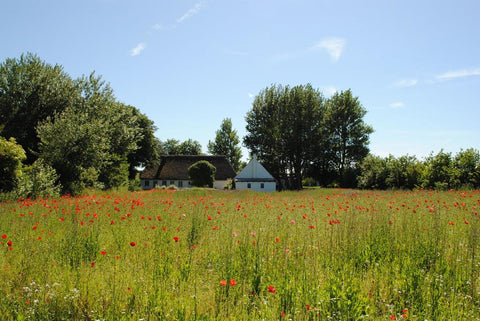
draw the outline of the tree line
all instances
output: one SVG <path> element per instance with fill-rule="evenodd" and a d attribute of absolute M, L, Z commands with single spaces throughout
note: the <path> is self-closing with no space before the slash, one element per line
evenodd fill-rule
<path fill-rule="evenodd" d="M 172 138 L 162 141 L 155 137 L 156 125 L 137 108 L 117 100 L 111 87 L 94 73 L 74 79 L 65 72 L 62 66 L 48 64 L 34 54 L 28 53 L 17 58 L 7 59 L 0 65 L 0 193 L 9 197 L 55 196 L 64 193 L 77 194 L 88 188 L 106 189 L 128 186 L 132 189 L 139 187 L 138 174 L 139 168 L 155 164 L 161 155 L 197 155 L 202 153 L 202 147 L 198 141 L 190 139 L 182 142 Z M 207 153 L 226 155 L 237 172 L 246 164 L 242 162 L 241 143 L 248 148 L 277 180 L 281 189 L 300 189 L 306 183 L 325 186 L 372 188 L 456 188 L 460 186 L 478 187 L 480 162 L 478 151 L 471 149 L 461 152 L 454 157 L 443 151 L 421 162 L 412 156 L 382 158 L 369 154 L 369 136 L 374 129 L 363 121 L 366 110 L 350 90 L 341 91 L 328 98 L 309 84 L 296 86 L 271 85 L 260 91 L 245 117 L 247 134 L 241 141 L 229 118 L 224 119 L 213 140 L 208 142 Z"/>

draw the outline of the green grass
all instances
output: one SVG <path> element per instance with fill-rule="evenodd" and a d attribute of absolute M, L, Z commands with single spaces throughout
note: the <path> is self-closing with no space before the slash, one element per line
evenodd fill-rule
<path fill-rule="evenodd" d="M 480 222 L 478 216 L 480 201 L 480 191 L 449 191 L 382 192 L 329 189 L 312 189 L 299 192 L 265 193 L 202 190 L 182 191 L 157 190 L 148 192 L 118 193 L 9 202 L 0 204 L 0 313 L 2 320 L 317 320 L 389 320 L 393 318 L 409 320 L 480 320 L 479 249 Z"/>

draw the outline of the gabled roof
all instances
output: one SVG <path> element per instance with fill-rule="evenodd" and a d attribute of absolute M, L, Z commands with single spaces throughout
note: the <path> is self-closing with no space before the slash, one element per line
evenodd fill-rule
<path fill-rule="evenodd" d="M 275 181 L 274 177 L 258 162 L 256 155 L 253 155 L 252 159 L 249 162 L 236 177 L 236 181 L 245 182 L 245 181 L 254 182 L 271 182 Z"/>
<path fill-rule="evenodd" d="M 196 162 L 203 160 L 210 162 L 216 169 L 215 180 L 226 180 L 229 178 L 233 179 L 236 174 L 232 166 L 226 157 L 218 155 L 213 156 L 197 155 L 166 155 L 161 157 L 160 164 L 146 168 L 140 175 L 140 179 L 174 180 L 189 180 L 188 172 L 188 168 Z"/>

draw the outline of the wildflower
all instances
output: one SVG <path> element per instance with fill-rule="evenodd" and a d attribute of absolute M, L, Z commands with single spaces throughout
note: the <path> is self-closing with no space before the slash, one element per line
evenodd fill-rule
<path fill-rule="evenodd" d="M 4 234 L 0 237 L 2 237 L 2 239 L 6 239 L 7 237 L 8 236 Z"/>
<path fill-rule="evenodd" d="M 236 285 L 237 283 L 238 282 L 234 279 L 231 279 L 230 282 L 230 284 L 232 287 Z"/>
<path fill-rule="evenodd" d="M 173 241 L 178 242 L 179 240 L 180 239 L 176 236 L 172 238 L 175 240 Z"/>
<path fill-rule="evenodd" d="M 11 240 L 7 242 L 8 247 L 9 246 L 13 246 L 11 245 L 13 244 Z"/>
<path fill-rule="evenodd" d="M 397 320 L 396 316 L 395 315 L 391 315 L 390 318 L 392 320 Z"/>
<path fill-rule="evenodd" d="M 268 288 L 267 292 L 272 293 L 276 293 L 276 289 L 272 286 L 270 285 Z"/>
<path fill-rule="evenodd" d="M 136 243 L 132 241 L 131 243 L 130 241 L 130 244 L 133 248 L 136 244 Z"/>
<path fill-rule="evenodd" d="M 220 283 L 220 285 L 225 286 L 227 285 L 227 281 L 225 280 L 221 280 Z"/>
<path fill-rule="evenodd" d="M 275 238 L 275 242 L 280 242 L 280 238 L 276 237 L 278 238 Z"/>
<path fill-rule="evenodd" d="M 104 256 L 105 254 L 106 256 L 106 251 L 100 251 L 100 254 Z"/>

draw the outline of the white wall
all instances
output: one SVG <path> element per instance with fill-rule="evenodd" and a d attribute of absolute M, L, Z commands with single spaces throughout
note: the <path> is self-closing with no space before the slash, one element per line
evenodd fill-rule
<path fill-rule="evenodd" d="M 274 182 L 238 182 L 237 180 L 236 185 L 236 189 L 240 190 L 245 189 L 251 189 L 251 190 L 269 192 L 276 191 L 276 183 Z M 261 184 L 263 184 L 265 188 L 261 188 Z M 248 184 L 250 184 L 250 188 L 248 186 Z"/>
<path fill-rule="evenodd" d="M 155 182 L 158 187 L 162 187 L 163 185 L 168 186 L 172 184 L 172 181 L 168 180 L 167 179 L 166 184 L 162 184 L 166 182 L 159 180 L 148 180 L 149 184 L 148 186 L 144 185 L 146 180 L 141 180 L 141 188 L 145 190 L 151 189 L 155 187 Z M 179 181 L 180 180 L 175 180 L 174 182 L 173 180 L 173 185 L 177 186 L 179 188 L 190 188 L 189 181 L 185 180 Z M 215 181 L 213 187 L 217 189 L 223 189 L 227 185 L 227 181 L 226 180 L 223 180 L 219 181 Z"/>

